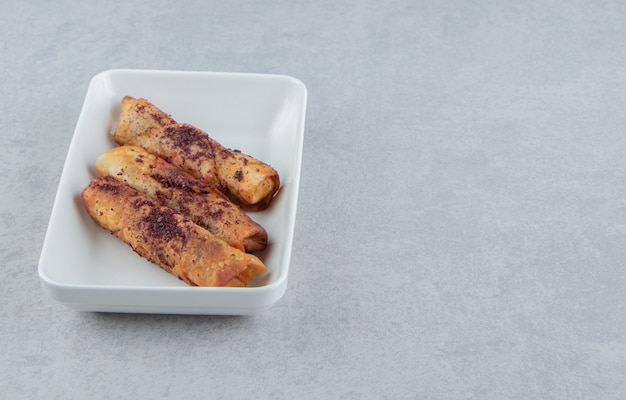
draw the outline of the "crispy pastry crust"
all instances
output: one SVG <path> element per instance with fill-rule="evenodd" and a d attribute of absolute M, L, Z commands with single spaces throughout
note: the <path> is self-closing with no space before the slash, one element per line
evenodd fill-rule
<path fill-rule="evenodd" d="M 135 99 L 126 95 L 121 102 L 121 113 L 119 117 L 115 134 L 115 140 L 119 143 L 125 143 L 131 140 L 138 135 L 148 130 L 155 128 L 161 128 L 177 123 L 172 117 L 161 110 L 145 99 Z"/>
<path fill-rule="evenodd" d="M 186 219 L 180 214 L 168 207 L 159 205 L 155 200 L 133 188 L 124 182 L 109 176 L 95 178 L 85 189 L 82 194 L 84 204 L 91 218 L 114 235 L 128 244 L 139 254 L 190 285 L 195 286 L 247 286 L 248 282 L 258 274 L 265 272 L 266 268 L 258 258 L 234 248 L 205 229 Z"/>
<path fill-rule="evenodd" d="M 265 249 L 268 237 L 264 228 L 255 222 L 242 210 L 226 198 L 220 191 L 200 180 L 195 178 L 160 158 L 149 153 L 145 149 L 135 146 L 120 146 L 104 153 L 96 161 L 96 170 L 100 176 L 110 175 L 117 179 L 125 181 L 134 188 L 152 197 L 164 205 L 174 209 L 190 220 L 203 227 L 232 246 L 246 252 L 253 252 Z"/>
<path fill-rule="evenodd" d="M 234 201 L 246 210 L 262 210 L 268 207 L 273 197 L 280 187 L 280 179 L 277 171 L 265 163 L 239 151 L 226 148 L 203 131 L 189 124 L 178 124 L 166 114 L 144 99 L 137 99 L 127 96 L 122 101 L 122 113 L 113 139 L 120 145 L 134 145 L 142 147 L 196 177 L 216 185 Z"/>

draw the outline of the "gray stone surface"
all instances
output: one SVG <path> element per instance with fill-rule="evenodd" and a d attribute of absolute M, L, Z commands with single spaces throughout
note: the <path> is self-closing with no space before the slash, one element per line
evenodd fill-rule
<path fill-rule="evenodd" d="M 211 398 L 474 399 L 618 399 L 626 397 L 626 140 L 626 3 L 618 1 L 591 2 L 405 1 L 214 1 L 50 2 L 30 0 L 0 4 L 1 143 L 0 250 L 2 289 L 0 293 L 0 386 L 7 399 Z M 288 293 L 273 309 L 253 317 L 98 314 L 75 312 L 54 302 L 41 291 L 37 273 L 38 260 L 64 160 L 90 77 L 111 67 L 280 73 L 294 76 L 307 84 L 309 96 L 301 187 Z"/>

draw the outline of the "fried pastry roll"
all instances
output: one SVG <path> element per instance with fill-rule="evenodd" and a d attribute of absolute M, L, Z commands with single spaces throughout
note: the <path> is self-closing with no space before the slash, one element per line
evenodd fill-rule
<path fill-rule="evenodd" d="M 137 146 L 120 146 L 107 151 L 98 158 L 95 164 L 99 176 L 110 175 L 117 179 L 125 181 L 131 186 L 179 212 L 186 218 L 207 229 L 216 236 L 224 240 L 230 245 L 243 251 L 253 252 L 265 249 L 268 237 L 264 228 L 250 218 L 247 214 L 215 188 L 181 170 L 173 165 Z"/>
<path fill-rule="evenodd" d="M 239 151 L 226 148 L 203 131 L 189 124 L 167 123 L 173 121 L 169 116 L 154 106 L 146 107 L 144 98 L 138 100 L 128 96 L 123 99 L 122 113 L 113 139 L 120 145 L 133 145 L 142 147 L 149 152 L 158 156 L 198 178 L 217 185 L 232 200 L 246 210 L 262 210 L 268 207 L 273 197 L 280 187 L 280 181 L 278 173 L 275 169 L 261 161 Z"/>
<path fill-rule="evenodd" d="M 159 204 L 153 198 L 110 176 L 97 177 L 83 190 L 82 197 L 85 207 L 93 220 L 129 245 L 140 255 L 192 286 L 231 286 L 243 287 L 258 274 L 265 272 L 266 268 L 260 259 L 230 246 L 225 242 L 170 208 Z"/>

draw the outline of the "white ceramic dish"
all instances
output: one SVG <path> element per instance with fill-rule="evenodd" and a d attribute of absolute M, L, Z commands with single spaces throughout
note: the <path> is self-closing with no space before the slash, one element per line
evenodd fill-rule
<path fill-rule="evenodd" d="M 68 153 L 57 192 L 39 262 L 38 271 L 44 291 L 60 303 L 77 310 L 109 312 L 242 315 L 260 312 L 273 306 L 286 292 L 299 186 L 307 94 L 305 84 L 289 76 L 256 74 L 136 70 L 109 70 L 98 74 L 91 80 Z M 94 223 L 83 208 L 80 194 L 95 174 L 94 162 L 99 155 L 115 146 L 112 135 L 120 110 L 120 102 L 124 95 L 146 98 L 180 122 L 190 123 L 206 131 L 225 146 L 240 150 L 272 165 L 280 174 L 281 188 L 269 209 L 249 214 L 267 230 L 269 237 L 268 249 L 257 254 L 267 266 L 268 272 L 250 283 L 248 288 L 206 288 L 190 287 L 133 252 L 131 248 Z"/>

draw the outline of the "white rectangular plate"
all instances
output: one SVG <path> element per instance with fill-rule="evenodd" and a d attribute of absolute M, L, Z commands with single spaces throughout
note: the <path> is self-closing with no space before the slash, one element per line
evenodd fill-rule
<path fill-rule="evenodd" d="M 39 277 L 44 291 L 54 299 L 69 307 L 84 311 L 151 313 L 244 315 L 257 313 L 273 306 L 286 292 L 295 220 L 300 174 L 307 96 L 305 84 L 291 77 L 278 75 L 179 71 L 129 70 L 109 70 L 98 74 L 91 80 L 70 146 L 58 188 L 38 266 Z M 115 146 L 112 136 L 120 111 L 121 100 L 126 95 L 146 98 L 181 123 L 189 123 L 205 131 L 226 147 L 237 149 L 269 164 L 279 172 L 282 186 L 271 206 L 266 211 L 250 213 L 251 217 L 265 228 L 269 237 L 268 249 L 256 254 L 266 265 L 268 272 L 250 283 L 248 288 L 217 288 L 191 287 L 139 256 L 128 246 L 94 223 L 85 211 L 80 196 L 82 191 L 96 175 L 94 164 L 98 156 Z"/>

